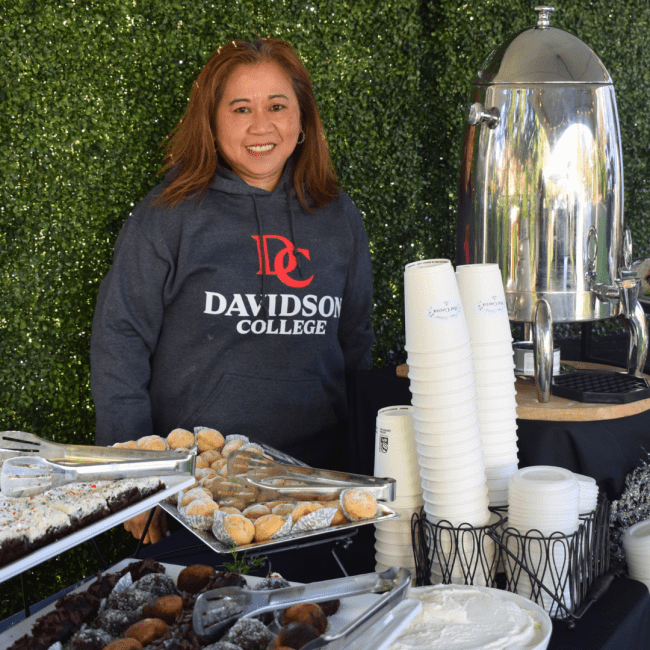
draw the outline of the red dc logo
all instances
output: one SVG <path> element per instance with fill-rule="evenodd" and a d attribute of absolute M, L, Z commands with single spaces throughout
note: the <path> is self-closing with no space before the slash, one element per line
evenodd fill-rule
<path fill-rule="evenodd" d="M 261 242 L 259 236 L 253 235 L 257 245 L 259 264 L 258 274 L 275 275 L 286 285 L 293 288 L 303 288 L 310 284 L 313 279 L 313 275 L 301 281 L 288 276 L 297 266 L 296 251 L 302 254 L 306 259 L 310 259 L 309 250 L 295 247 L 292 242 L 283 236 L 275 235 L 263 235 Z M 276 252 L 277 242 L 272 242 L 271 248 L 274 252 L 274 257 L 269 252 L 269 244 L 270 240 L 277 240 L 284 246 Z"/>

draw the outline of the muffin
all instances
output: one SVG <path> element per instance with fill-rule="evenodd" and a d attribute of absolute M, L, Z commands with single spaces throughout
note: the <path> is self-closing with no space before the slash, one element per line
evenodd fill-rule
<path fill-rule="evenodd" d="M 206 461 L 208 467 L 214 462 L 222 458 L 220 451 L 214 449 L 210 449 L 199 454 L 199 457 Z"/>
<path fill-rule="evenodd" d="M 200 499 L 208 499 L 212 500 L 212 494 L 207 488 L 197 487 L 190 490 L 182 495 L 179 500 L 179 507 L 185 507 L 189 505 L 193 500 Z"/>
<path fill-rule="evenodd" d="M 159 436 L 155 435 L 149 435 L 141 438 L 137 440 L 137 449 L 147 450 L 166 451 L 169 451 L 169 446 L 165 439 Z"/>
<path fill-rule="evenodd" d="M 187 448 L 195 444 L 194 434 L 184 429 L 178 428 L 169 433 L 166 439 L 167 443 L 171 449 Z"/>
<path fill-rule="evenodd" d="M 198 431 L 196 435 L 196 440 L 199 453 L 202 453 L 209 450 L 220 450 L 224 447 L 225 440 L 222 434 L 214 429 L 206 428 Z"/>
<path fill-rule="evenodd" d="M 246 517 L 254 521 L 260 517 L 266 515 L 271 514 L 271 510 L 266 506 L 258 503 L 259 504 L 253 504 L 245 508 L 241 513 Z"/>
<path fill-rule="evenodd" d="M 377 511 L 377 503 L 373 495 L 363 489 L 357 488 L 342 491 L 340 498 L 340 504 L 343 511 L 347 518 L 351 520 L 356 521 L 373 517 Z"/>
<path fill-rule="evenodd" d="M 255 536 L 255 525 L 248 519 L 242 515 L 230 514 L 227 514 L 215 517 L 212 529 L 216 537 L 225 544 L 230 545 L 234 544 L 238 546 L 251 543 Z"/>
<path fill-rule="evenodd" d="M 287 522 L 287 519 L 278 515 L 272 514 L 267 514 L 255 520 L 255 533 L 254 538 L 256 542 L 266 541 L 268 540 L 280 532 Z"/>
<path fill-rule="evenodd" d="M 184 515 L 190 517 L 195 516 L 210 517 L 214 516 L 215 511 L 219 510 L 219 505 L 210 498 L 204 499 L 193 499 L 184 510 Z"/>
<path fill-rule="evenodd" d="M 238 449 L 244 445 L 244 440 L 231 440 L 226 442 L 221 450 L 222 457 L 226 458 L 232 452 Z"/>
<path fill-rule="evenodd" d="M 292 517 L 294 524 L 302 517 L 310 513 L 323 508 L 323 506 L 319 503 L 307 502 L 297 503 L 296 507 L 292 511 Z"/>

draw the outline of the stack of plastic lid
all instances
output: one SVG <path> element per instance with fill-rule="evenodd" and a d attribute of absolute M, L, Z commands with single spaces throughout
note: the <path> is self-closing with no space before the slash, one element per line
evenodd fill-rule
<path fill-rule="evenodd" d="M 623 536 L 623 543 L 630 577 L 634 579 L 642 582 L 650 588 L 650 520 L 645 520 L 635 524 L 626 530 Z"/>
<path fill-rule="evenodd" d="M 460 295 L 471 341 L 476 385 L 478 415 L 481 431 L 490 505 L 495 506 L 507 505 L 509 477 L 518 469 L 515 375 L 511 332 L 501 275 L 497 264 L 473 264 L 457 266 L 456 273 Z"/>
<path fill-rule="evenodd" d="M 433 523 L 446 522 L 453 526 L 464 524 L 484 526 L 490 518 L 481 434 L 479 426 L 471 345 L 454 271 L 449 260 L 427 260 L 407 265 L 405 272 L 405 330 L 416 445 L 422 481 L 424 508 L 427 519 Z"/>
<path fill-rule="evenodd" d="M 524 553 L 526 566 L 537 570 L 537 579 L 569 607 L 570 595 L 567 577 L 570 563 L 569 551 L 570 545 L 564 541 L 548 542 L 550 536 L 557 538 L 557 532 L 569 537 L 577 531 L 579 524 L 579 481 L 570 470 L 551 466 L 533 466 L 519 470 L 511 476 L 509 483 L 508 527 L 516 529 L 521 536 L 528 536 L 525 545 L 517 544 L 519 554 Z M 530 599 L 533 593 L 541 592 L 538 602 L 551 614 L 556 614 L 558 607 L 554 600 L 544 591 L 532 585 L 527 573 L 521 571 L 516 592 Z"/>
<path fill-rule="evenodd" d="M 596 509 L 597 505 L 599 490 L 594 478 L 587 476 L 573 473 L 579 483 L 579 514 L 583 515 L 591 512 Z"/>
<path fill-rule="evenodd" d="M 395 566 L 410 568 L 415 576 L 415 563 L 411 539 L 411 519 L 413 515 L 420 512 L 423 503 L 412 415 L 414 407 L 407 405 L 388 407 L 380 410 L 377 415 L 376 424 L 374 475 L 380 477 L 390 477 L 396 479 L 396 500 L 390 503 L 389 507 L 399 515 L 399 519 L 375 523 L 375 550 L 376 570 L 380 571 Z"/>

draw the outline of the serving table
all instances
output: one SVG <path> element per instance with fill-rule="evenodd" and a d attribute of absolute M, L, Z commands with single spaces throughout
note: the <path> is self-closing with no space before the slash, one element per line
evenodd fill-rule
<path fill-rule="evenodd" d="M 600 405 L 569 405 L 554 396 L 540 419 L 529 419 L 538 412 L 527 400 L 532 400 L 527 381 L 517 380 L 519 467 L 545 464 L 563 467 L 577 473 L 594 477 L 609 500 L 616 500 L 623 491 L 625 476 L 647 458 L 650 447 L 650 399 L 627 405 L 630 409 L 603 411 Z M 650 636 L 650 595 L 645 584 L 618 576 L 598 602 L 593 604 L 570 631 L 564 623 L 555 621 L 549 650 L 618 650 L 647 649 Z M 349 385 L 349 430 L 346 442 L 346 471 L 370 474 L 374 472 L 374 456 L 376 417 L 380 408 L 411 404 L 408 377 L 394 365 L 360 372 Z M 574 410 L 584 409 L 589 410 L 590 416 L 561 420 L 551 419 Z M 590 365 L 574 362 L 584 368 Z"/>

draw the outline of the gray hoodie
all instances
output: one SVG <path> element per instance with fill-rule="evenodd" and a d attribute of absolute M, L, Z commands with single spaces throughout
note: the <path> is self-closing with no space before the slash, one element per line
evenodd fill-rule
<path fill-rule="evenodd" d="M 312 215 L 303 210 L 291 188 L 288 172 L 273 193 L 250 186 L 233 173 L 222 169 L 201 201 L 189 199 L 170 209 L 150 205 L 163 188 L 159 185 L 137 206 L 117 237 L 113 265 L 100 287 L 93 324 L 91 347 L 91 386 L 97 417 L 96 441 L 100 446 L 153 434 L 165 436 L 176 427 L 212 426 L 225 434 L 243 434 L 273 446 L 317 467 L 328 467 L 337 452 L 338 440 L 346 415 L 345 376 L 368 366 L 374 336 L 370 321 L 372 298 L 372 274 L 368 243 L 360 214 L 346 193 Z"/>

